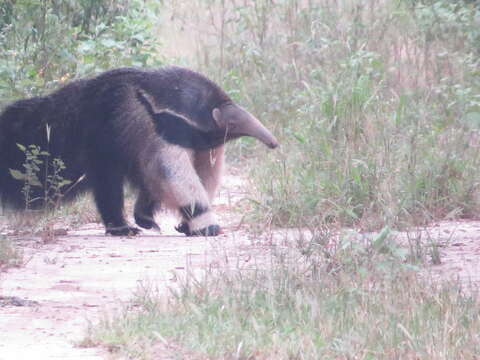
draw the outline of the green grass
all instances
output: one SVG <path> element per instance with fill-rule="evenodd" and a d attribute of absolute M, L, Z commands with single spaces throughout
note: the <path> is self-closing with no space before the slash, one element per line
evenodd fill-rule
<path fill-rule="evenodd" d="M 440 0 L 422 1 L 391 0 L 347 1 L 338 2 L 293 0 L 278 2 L 257 0 L 252 3 L 209 1 L 194 1 L 192 7 L 200 9 L 192 14 L 190 6 L 180 17 L 184 31 L 196 39 L 198 67 L 218 80 L 234 98 L 258 116 L 279 138 L 282 147 L 271 153 L 250 139 L 240 140 L 230 147 L 231 158 L 247 155 L 250 159 L 252 183 L 255 188 L 256 222 L 285 226 L 303 226 L 328 222 L 346 226 L 355 225 L 367 229 L 379 229 L 385 224 L 401 227 L 447 217 L 473 217 L 480 211 L 479 197 L 480 157 L 478 134 L 480 123 L 480 31 L 478 25 L 480 9 L 469 2 Z"/>
<path fill-rule="evenodd" d="M 202 280 L 190 276 L 166 298 L 144 288 L 133 302 L 135 306 L 103 321 L 90 332 L 87 343 L 104 345 L 132 358 L 155 359 L 158 343 L 170 342 L 189 354 L 187 358 L 236 359 L 475 359 L 480 351 L 480 317 L 476 293 L 466 295 L 456 283 L 433 283 L 418 273 L 418 269 L 405 261 L 411 254 L 396 245 L 385 230 L 372 239 L 346 235 L 337 243 L 329 237 L 330 247 L 325 246 L 326 235 L 312 235 L 299 241 L 296 247 L 272 249 L 272 254 L 265 264 L 246 269 L 228 270 L 210 270 Z"/>

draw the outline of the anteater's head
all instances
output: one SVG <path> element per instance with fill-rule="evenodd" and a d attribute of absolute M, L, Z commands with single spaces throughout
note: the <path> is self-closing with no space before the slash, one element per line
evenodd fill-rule
<path fill-rule="evenodd" d="M 250 136 L 259 140 L 272 149 L 278 147 L 278 141 L 265 127 L 259 120 L 247 111 L 235 104 L 231 103 L 228 103 L 221 106 L 214 108 L 212 112 L 212 116 L 218 127 L 224 131 L 226 140 L 234 139 L 243 136 Z"/>
<path fill-rule="evenodd" d="M 229 140 L 235 139 L 242 136 L 250 136 L 258 139 L 271 148 L 278 147 L 278 141 L 253 115 L 234 103 L 230 97 L 216 84 L 204 76 L 191 70 L 179 67 L 168 67 L 150 72 L 143 78 L 142 87 L 137 93 L 139 101 L 144 104 L 154 120 L 157 132 L 169 142 L 183 146 L 201 150 L 218 146 Z"/>

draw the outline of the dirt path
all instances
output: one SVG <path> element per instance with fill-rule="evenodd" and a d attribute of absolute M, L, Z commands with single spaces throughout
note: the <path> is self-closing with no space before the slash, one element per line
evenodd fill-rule
<path fill-rule="evenodd" d="M 175 273 L 180 274 L 187 271 L 202 271 L 205 265 L 215 263 L 216 259 L 226 256 L 226 252 L 236 252 L 243 246 L 248 246 L 248 236 L 242 231 L 232 231 L 239 221 L 240 215 L 231 213 L 233 204 L 243 197 L 241 181 L 231 176 L 226 179 L 227 186 L 222 188 L 215 207 L 228 234 L 213 238 L 179 236 L 174 227 L 176 219 L 167 215 L 159 217 L 162 234 L 146 231 L 134 238 L 105 237 L 103 228 L 98 224 L 90 224 L 59 238 L 52 244 L 38 245 L 38 238 L 23 239 L 20 244 L 28 261 L 24 267 L 11 269 L 4 273 L 0 273 L 0 295 L 35 302 L 21 306 L 0 306 L 0 360 L 47 359 L 83 360 L 104 359 L 109 355 L 102 349 L 81 348 L 77 345 L 85 335 L 89 322 L 96 322 L 106 310 L 111 311 L 118 308 L 132 298 L 132 294 L 140 287 L 150 282 L 162 289 L 175 285 Z"/>
<path fill-rule="evenodd" d="M 226 225 L 226 234 L 216 238 L 188 238 L 177 234 L 173 228 L 176 223 L 175 218 L 163 216 L 159 218 L 162 229 L 162 235 L 147 231 L 135 238 L 117 238 L 104 236 L 102 227 L 98 224 L 89 224 L 58 239 L 55 243 L 38 246 L 38 238 L 23 239 L 20 244 L 28 261 L 24 267 L 12 269 L 0 275 L 0 295 L 16 297 L 21 300 L 32 300 L 24 306 L 0 306 L 0 360 L 61 359 L 70 360 L 77 359 L 88 360 L 108 358 L 108 351 L 96 348 L 82 348 L 77 345 L 85 335 L 89 322 L 95 323 L 105 312 L 121 308 L 138 288 L 152 283 L 162 289 L 175 285 L 175 274 L 200 271 L 218 261 L 224 263 L 226 258 L 233 257 L 239 261 L 249 262 L 249 255 L 255 248 L 246 231 L 236 229 L 242 215 L 232 211 L 238 201 L 244 197 L 242 182 L 238 177 L 228 176 L 215 205 L 222 224 Z M 434 276 L 445 278 L 460 278 L 465 285 L 477 284 L 480 279 L 480 222 L 443 222 L 434 226 L 409 233 L 410 238 L 421 235 L 421 243 L 428 243 L 432 239 L 440 244 L 442 264 L 432 267 Z"/>
<path fill-rule="evenodd" d="M 477 292 L 480 282 L 480 221 L 444 221 L 421 230 L 422 243 L 428 246 L 433 241 L 439 245 L 440 259 L 441 263 L 430 268 L 433 278 L 438 279 L 455 281 L 459 280 L 464 290 Z"/>

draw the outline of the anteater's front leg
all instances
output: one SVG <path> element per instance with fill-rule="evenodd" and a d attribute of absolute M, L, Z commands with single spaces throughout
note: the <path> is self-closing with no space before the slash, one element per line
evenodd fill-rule
<path fill-rule="evenodd" d="M 193 163 L 194 159 L 193 151 L 188 150 L 177 146 L 165 146 L 157 151 L 155 156 L 150 163 L 146 165 L 146 177 L 150 195 L 155 201 L 161 201 L 168 207 L 179 211 L 183 221 L 177 230 L 189 236 L 217 236 L 220 232 L 220 228 L 211 209 L 209 196 L 200 178 L 197 173 Z"/>
<path fill-rule="evenodd" d="M 224 159 L 224 147 L 223 145 L 216 148 L 202 151 L 196 151 L 194 155 L 194 167 L 209 197 L 210 202 L 211 204 L 220 184 Z"/>

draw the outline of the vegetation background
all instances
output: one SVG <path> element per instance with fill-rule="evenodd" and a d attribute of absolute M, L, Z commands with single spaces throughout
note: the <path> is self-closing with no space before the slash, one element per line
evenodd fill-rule
<path fill-rule="evenodd" d="M 284 226 L 331 223 L 346 225 L 355 224 L 367 229 L 381 228 L 385 224 L 399 226 L 446 217 L 473 217 L 479 212 L 479 136 L 480 118 L 479 77 L 480 32 L 478 3 L 458 1 L 373 0 L 365 1 L 241 1 L 199 0 L 163 2 L 134 0 L 85 0 L 65 1 L 43 0 L 2 1 L 0 12 L 0 105 L 24 97 L 45 94 L 69 80 L 94 74 L 118 66 L 155 66 L 172 63 L 193 67 L 218 81 L 234 98 L 252 111 L 280 137 L 283 148 L 267 156 L 261 151 L 261 166 L 251 166 L 257 189 L 257 221 Z M 256 145 L 249 139 L 242 139 L 230 153 L 232 158 L 254 158 Z"/>
<path fill-rule="evenodd" d="M 389 241 L 389 228 L 402 229 L 439 219 L 476 218 L 480 208 L 480 2 L 463 0 L 253 0 L 176 0 L 168 2 L 132 0 L 1 0 L 0 5 L 0 106 L 19 98 L 45 94 L 69 80 L 90 75 L 118 66 L 155 66 L 174 63 L 195 68 L 217 81 L 233 98 L 259 117 L 280 138 L 281 148 L 268 154 L 249 138 L 230 145 L 229 160 L 246 162 L 253 179 L 251 222 L 261 229 L 294 227 L 311 229 L 311 237 L 298 240 L 298 252 L 275 256 L 273 273 L 259 269 L 247 275 L 238 273 L 209 274 L 209 278 L 188 286 L 166 303 L 150 297 L 144 297 L 144 311 L 127 318 L 127 322 L 107 321 L 93 342 L 109 343 L 133 356 L 149 356 L 147 344 L 157 342 L 154 331 L 210 357 L 298 359 L 333 358 L 357 359 L 390 358 L 475 358 L 480 352 L 478 335 L 480 324 L 475 297 L 458 291 L 456 284 L 429 288 L 412 272 L 412 262 L 418 264 L 418 253 L 405 253 Z M 326 228 L 348 226 L 363 230 L 385 230 L 359 247 L 349 238 L 333 249 L 326 249 L 331 236 Z"/>

